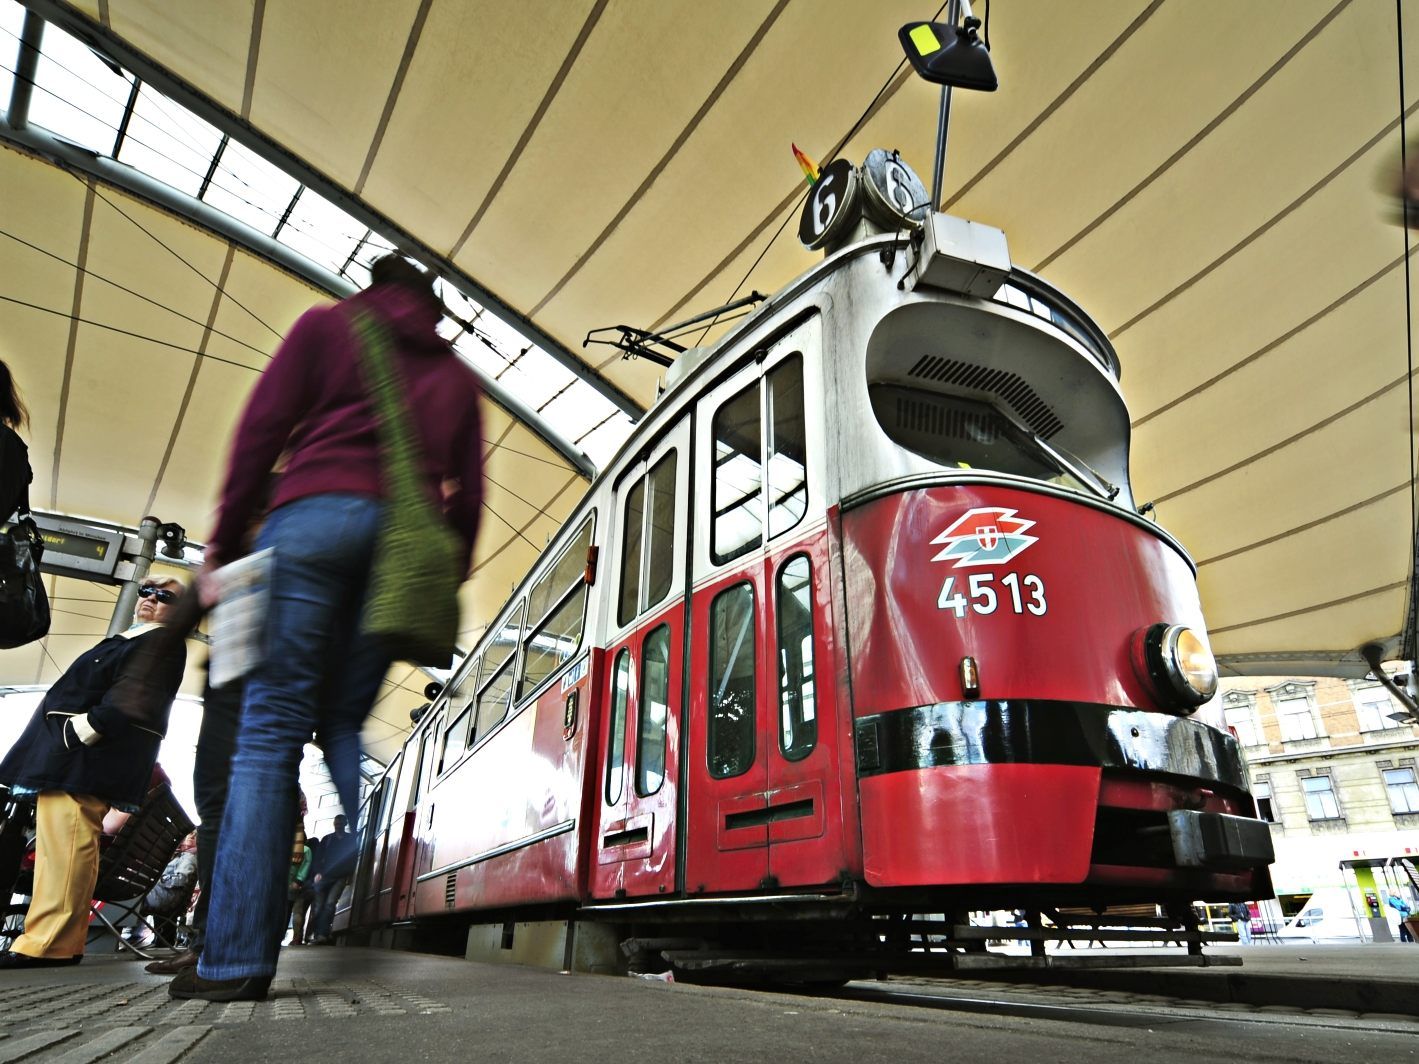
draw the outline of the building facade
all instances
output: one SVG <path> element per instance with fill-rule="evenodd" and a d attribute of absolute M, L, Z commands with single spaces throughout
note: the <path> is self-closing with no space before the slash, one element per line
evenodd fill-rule
<path fill-rule="evenodd" d="M 1408 715 L 1379 683 L 1331 678 L 1225 679 L 1218 696 L 1228 726 L 1236 735 L 1246 756 L 1260 816 L 1270 822 L 1276 857 L 1272 872 L 1276 894 L 1288 914 L 1315 891 L 1336 887 L 1366 891 L 1368 878 L 1385 889 L 1383 859 L 1399 856 L 1419 856 L 1419 729 L 1392 717 Z"/>

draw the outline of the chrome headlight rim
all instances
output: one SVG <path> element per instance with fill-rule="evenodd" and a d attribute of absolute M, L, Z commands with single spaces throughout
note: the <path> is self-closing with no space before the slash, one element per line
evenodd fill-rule
<path fill-rule="evenodd" d="M 1192 635 L 1211 653 L 1205 638 L 1201 633 L 1187 625 L 1160 622 L 1150 626 L 1141 633 L 1144 655 L 1149 681 L 1162 700 L 1180 705 L 1189 713 L 1215 696 L 1219 679 L 1215 658 L 1211 658 L 1211 674 L 1201 687 L 1195 686 L 1183 667 L 1179 647 L 1184 634 Z"/>

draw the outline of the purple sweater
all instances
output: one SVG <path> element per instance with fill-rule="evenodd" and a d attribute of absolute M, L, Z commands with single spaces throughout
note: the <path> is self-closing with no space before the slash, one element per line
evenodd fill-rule
<path fill-rule="evenodd" d="M 482 506 L 482 438 L 477 377 L 437 333 L 438 314 L 423 298 L 398 287 L 385 285 L 362 292 L 339 304 L 309 310 L 295 323 L 252 392 L 237 428 L 215 528 L 207 546 L 206 560 L 220 564 L 241 556 L 248 529 L 268 511 L 306 496 L 330 493 L 382 495 L 376 427 L 359 367 L 358 353 L 348 321 L 349 307 L 360 306 L 381 316 L 394 335 L 395 364 L 407 388 L 431 497 L 441 499 L 447 520 L 473 550 Z M 272 471 L 284 454 L 284 466 L 271 487 Z"/>

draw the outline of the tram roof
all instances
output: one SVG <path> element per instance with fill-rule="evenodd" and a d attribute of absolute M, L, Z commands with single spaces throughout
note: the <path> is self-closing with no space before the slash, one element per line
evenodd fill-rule
<path fill-rule="evenodd" d="M 327 222 L 340 239 L 299 245 L 327 266 L 303 273 L 269 248 L 164 206 L 0 133 L 5 247 L 0 265 L 0 356 L 14 364 L 31 405 L 36 504 L 130 524 L 149 510 L 205 535 L 230 427 L 255 376 L 296 314 L 324 294 L 364 229 L 436 263 L 462 291 L 449 297 L 485 336 L 468 341 L 469 356 L 507 389 L 507 403 L 489 410 L 489 515 L 466 605 L 471 642 L 586 489 L 575 451 L 603 460 L 655 394 L 661 369 L 581 342 L 588 329 L 620 322 L 655 329 L 752 289 L 771 292 L 812 264 L 792 224 L 805 188 L 788 149 L 792 141 L 819 160 L 892 146 L 928 175 L 939 96 L 903 66 L 895 29 L 932 11 L 898 0 L 864 6 L 854 0 L 516 4 L 396 0 L 357 7 L 327 2 L 172 5 L 149 0 L 24 0 L 160 91 L 148 120 L 185 115 L 177 134 L 210 155 L 224 132 L 245 146 L 213 171 L 239 183 L 238 164 L 274 166 L 309 192 L 284 204 L 297 236 Z M 1387 0 L 1257 0 L 1251 4 L 1105 0 L 1085 5 L 1003 0 L 989 26 L 1000 91 L 955 94 L 943 208 L 1005 230 L 1014 260 L 1068 292 L 1098 320 L 1118 350 L 1134 426 L 1134 492 L 1194 554 L 1215 648 L 1233 670 L 1255 672 L 1364 671 L 1355 648 L 1376 639 L 1408 654 L 1414 561 L 1409 242 L 1381 188 L 1397 167 L 1406 117 L 1419 102 L 1419 16 Z M 0 682 L 47 682 L 91 632 L 0 655 Z M 387 757 L 423 681 L 403 674 L 367 738 Z M 265 225 L 252 185 L 225 208 Z M 10 68 L 17 41 L 0 31 L 0 59 Z M 93 121 L 120 124 L 124 101 Z"/>

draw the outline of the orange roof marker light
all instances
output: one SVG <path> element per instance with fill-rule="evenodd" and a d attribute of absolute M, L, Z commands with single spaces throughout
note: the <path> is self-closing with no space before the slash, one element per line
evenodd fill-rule
<path fill-rule="evenodd" d="M 793 154 L 803 172 L 808 185 L 812 187 L 817 183 L 819 176 L 819 168 L 817 164 L 794 144 L 791 144 Z"/>

